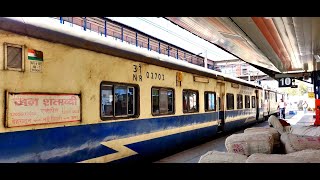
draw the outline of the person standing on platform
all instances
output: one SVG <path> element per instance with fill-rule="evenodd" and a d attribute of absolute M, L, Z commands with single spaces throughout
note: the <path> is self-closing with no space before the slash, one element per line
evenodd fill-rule
<path fill-rule="evenodd" d="M 282 98 L 278 106 L 280 113 L 279 111 L 280 115 L 280 119 L 285 119 L 285 112 L 286 104 L 283 100 Z"/>
<path fill-rule="evenodd" d="M 305 100 L 303 104 L 302 107 L 303 105 L 304 115 L 307 111 L 308 105 L 306 101 Z"/>

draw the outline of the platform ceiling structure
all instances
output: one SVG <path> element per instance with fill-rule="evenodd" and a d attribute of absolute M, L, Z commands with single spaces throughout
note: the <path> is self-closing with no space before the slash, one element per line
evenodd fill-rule
<path fill-rule="evenodd" d="M 320 62 L 320 17 L 165 17 L 166 19 L 200 37 L 208 41 L 229 52 L 240 59 L 249 63 L 272 77 L 276 74 L 281 73 L 287 73 L 300 71 L 309 72 L 320 70 L 317 60 Z"/>

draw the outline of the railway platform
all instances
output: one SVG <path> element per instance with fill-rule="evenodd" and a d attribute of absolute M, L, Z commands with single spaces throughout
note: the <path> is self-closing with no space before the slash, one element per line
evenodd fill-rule
<path fill-rule="evenodd" d="M 216 138 L 213 140 L 192 148 L 183 151 L 157 161 L 153 163 L 198 163 L 199 160 L 202 155 L 209 151 L 215 150 L 216 151 L 227 152 L 225 145 L 225 139 L 232 134 L 241 133 L 243 133 L 244 129 L 234 132 L 228 133 Z M 292 125 L 312 125 L 315 121 L 314 117 L 314 113 L 309 112 L 305 114 L 304 113 L 303 111 L 298 111 L 297 114 L 293 115 L 289 114 L 286 114 L 286 121 Z M 269 127 L 268 123 L 269 122 L 265 121 L 264 122 L 255 124 L 250 127 Z"/>

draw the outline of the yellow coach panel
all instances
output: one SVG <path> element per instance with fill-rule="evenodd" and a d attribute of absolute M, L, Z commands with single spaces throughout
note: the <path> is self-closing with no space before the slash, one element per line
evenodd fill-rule
<path fill-rule="evenodd" d="M 0 132 L 56 127 L 70 125 L 74 125 L 96 123 L 106 123 L 115 121 L 138 120 L 137 118 L 118 120 L 101 121 L 100 116 L 100 82 L 105 81 L 128 83 L 138 84 L 140 89 L 140 115 L 138 118 L 152 118 L 151 111 L 151 87 L 156 86 L 173 88 L 175 92 L 175 115 L 183 115 L 182 100 L 182 89 L 189 89 L 198 90 L 199 94 L 199 112 L 204 114 L 204 91 L 216 91 L 216 79 L 204 77 L 208 80 L 196 82 L 193 74 L 182 72 L 182 79 L 181 86 L 176 86 L 176 73 L 179 71 L 166 68 L 104 54 L 82 49 L 76 48 L 61 44 L 45 41 L 0 30 L 0 45 L 4 47 L 4 43 L 23 45 L 24 49 L 24 72 L 8 70 L 4 70 L 4 66 L 0 66 L 0 94 L 0 116 L 3 122 L 5 121 L 5 91 L 11 92 L 58 93 L 81 94 L 81 122 L 69 122 L 57 124 L 51 124 L 9 128 L 5 128 L 4 123 L 0 124 Z M 27 57 L 28 49 L 34 49 L 43 52 L 42 72 L 31 72 L 30 62 Z M 0 63 L 4 64 L 4 48 L 0 48 Z"/>

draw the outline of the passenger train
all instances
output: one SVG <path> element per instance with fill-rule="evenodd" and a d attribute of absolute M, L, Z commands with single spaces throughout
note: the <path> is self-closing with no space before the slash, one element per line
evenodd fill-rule
<path fill-rule="evenodd" d="M 138 161 L 151 162 L 171 154 L 207 141 L 215 137 L 222 132 L 229 132 L 263 121 L 269 116 L 277 113 L 277 104 L 279 93 L 255 84 L 163 55 L 96 35 L 40 20 L 15 18 L 0 18 L 0 63 L 4 64 L 0 68 L 0 116 L 3 123 L 0 126 L 0 162 L 39 163 L 76 162 L 89 163 L 114 163 Z"/>

